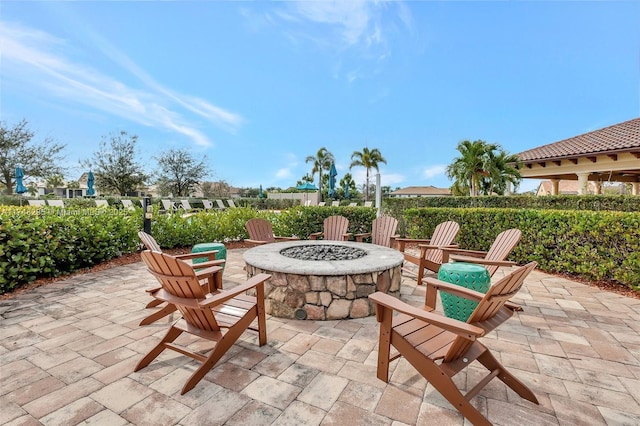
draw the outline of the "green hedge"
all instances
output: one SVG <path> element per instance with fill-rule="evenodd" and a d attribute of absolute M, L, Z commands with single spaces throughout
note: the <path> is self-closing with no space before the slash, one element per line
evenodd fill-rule
<path fill-rule="evenodd" d="M 441 208 L 445 207 L 452 208 L 519 208 L 553 210 L 583 210 L 606 211 L 619 211 L 636 212 L 640 211 L 640 197 L 627 195 L 589 195 L 583 196 L 569 195 L 549 196 L 516 195 L 512 196 L 444 197 L 385 198 L 383 206 L 390 211 L 394 212 L 394 216 L 398 217 L 405 210 L 409 208 Z"/>
<path fill-rule="evenodd" d="M 84 209 L 67 209 L 20 207 L 0 207 L 0 295 L 39 277 L 56 276 L 74 271 L 136 250 L 138 245 L 137 231 L 141 222 L 141 215 L 122 214 L 119 210 L 98 208 Z"/>
<path fill-rule="evenodd" d="M 519 263 L 535 261 L 543 271 L 573 274 L 589 280 L 615 280 L 640 292 L 640 213 L 517 209 L 459 209 L 434 208 L 430 209 L 408 209 L 404 213 L 407 234 L 414 238 L 428 238 L 437 224 L 447 220 L 454 220 L 460 224 L 461 229 L 457 239 L 464 249 L 487 250 L 499 232 L 509 228 L 519 228 L 522 232 L 522 239 L 509 258 Z"/>

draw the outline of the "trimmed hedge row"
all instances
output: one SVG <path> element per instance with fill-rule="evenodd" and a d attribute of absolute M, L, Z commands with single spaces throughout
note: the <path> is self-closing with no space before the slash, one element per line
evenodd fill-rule
<path fill-rule="evenodd" d="M 141 216 L 136 217 L 129 214 L 120 214 L 119 210 L 94 208 L 88 209 L 63 209 L 2 206 L 0 210 L 0 295 L 41 277 L 57 276 L 90 266 L 115 257 L 137 250 L 138 240 L 136 233 L 141 222 Z"/>
<path fill-rule="evenodd" d="M 553 210 L 583 210 L 606 211 L 619 211 L 636 212 L 640 211 L 640 197 L 627 195 L 589 195 L 583 196 L 569 195 L 549 196 L 516 195 L 512 196 L 449 197 L 424 197 L 402 198 L 384 198 L 384 207 L 399 217 L 403 211 L 409 208 L 483 208 L 518 208 Z"/>
<path fill-rule="evenodd" d="M 461 225 L 457 240 L 464 249 L 487 250 L 499 232 L 509 228 L 519 228 L 522 232 L 522 238 L 509 258 L 519 263 L 536 261 L 540 269 L 546 271 L 574 274 L 590 280 L 615 280 L 640 292 L 640 213 L 517 209 L 465 209 L 427 208 L 423 209 L 408 209 L 404 213 L 407 234 L 414 238 L 429 238 L 438 223 L 452 219 Z"/>

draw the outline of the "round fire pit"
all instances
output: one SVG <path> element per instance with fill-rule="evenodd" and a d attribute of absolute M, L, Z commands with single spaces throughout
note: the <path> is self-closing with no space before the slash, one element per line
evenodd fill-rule
<path fill-rule="evenodd" d="M 329 320 L 365 317 L 374 314 L 374 307 L 367 296 L 376 291 L 382 291 L 399 297 L 401 273 L 400 269 L 404 259 L 402 254 L 396 250 L 376 245 L 364 243 L 328 241 L 318 241 L 291 241 L 261 245 L 247 250 L 244 254 L 248 278 L 260 273 L 269 273 L 273 278 L 265 284 L 265 308 L 267 313 L 276 317 L 318 320 Z M 386 272 L 389 274 L 389 280 L 382 280 L 378 284 L 378 277 Z"/>

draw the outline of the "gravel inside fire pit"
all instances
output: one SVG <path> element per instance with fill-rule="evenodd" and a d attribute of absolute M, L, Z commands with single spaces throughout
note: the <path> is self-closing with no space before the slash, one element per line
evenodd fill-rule
<path fill-rule="evenodd" d="M 319 246 L 315 245 L 308 245 L 304 246 L 296 246 L 287 248 L 280 251 L 280 253 L 284 256 L 300 260 L 328 261 L 345 260 L 351 260 L 360 258 L 366 255 L 365 251 L 361 249 L 338 245 L 323 245 Z"/>

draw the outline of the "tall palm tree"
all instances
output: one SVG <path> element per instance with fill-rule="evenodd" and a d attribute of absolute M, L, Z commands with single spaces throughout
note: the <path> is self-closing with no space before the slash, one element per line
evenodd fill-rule
<path fill-rule="evenodd" d="M 469 195 L 476 196 L 480 194 L 481 183 L 485 176 L 489 175 L 490 153 L 496 149 L 497 145 L 488 143 L 482 140 L 470 141 L 466 140 L 459 143 L 457 149 L 460 152 L 461 156 L 454 159 L 453 163 L 447 167 L 447 174 L 449 178 L 454 179 L 454 186 L 457 188 L 469 187 Z"/>
<path fill-rule="evenodd" d="M 315 156 L 308 156 L 305 161 L 306 163 L 313 162 L 313 167 L 311 171 L 311 175 L 313 178 L 317 172 L 319 176 L 319 180 L 318 189 L 320 194 L 322 194 L 322 178 L 323 170 L 329 171 L 331 163 L 335 161 L 333 154 L 328 151 L 325 147 L 321 147 L 318 151 Z M 319 196 L 322 198 L 322 195 Z"/>
<path fill-rule="evenodd" d="M 352 154 L 351 159 L 350 169 L 356 166 L 361 166 L 366 168 L 365 198 L 365 201 L 368 201 L 370 169 L 375 169 L 379 172 L 379 163 L 387 163 L 385 159 L 382 156 L 381 152 L 376 147 L 370 151 L 368 147 L 364 147 L 362 151 L 356 151 Z"/>

